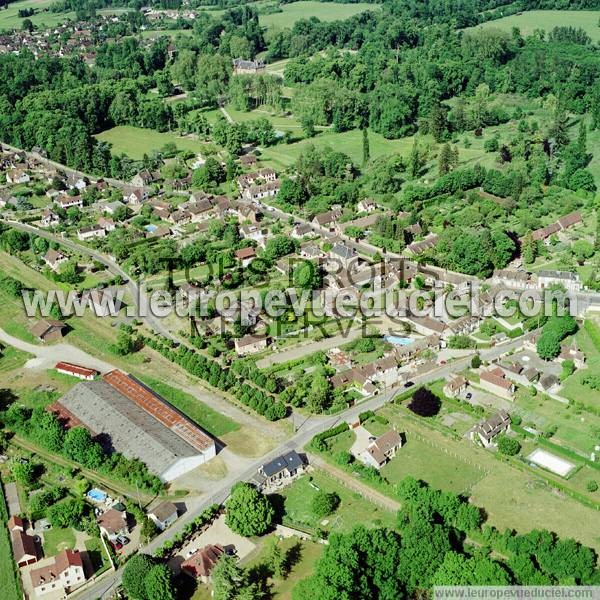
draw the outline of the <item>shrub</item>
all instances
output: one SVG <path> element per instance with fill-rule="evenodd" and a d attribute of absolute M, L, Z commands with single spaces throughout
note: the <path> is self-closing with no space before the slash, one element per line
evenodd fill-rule
<path fill-rule="evenodd" d="M 505 435 L 500 435 L 497 442 L 499 452 L 505 455 L 509 456 L 513 456 L 517 455 L 520 451 L 521 447 L 520 443 L 515 438 L 509 437 Z"/>
<path fill-rule="evenodd" d="M 421 387 L 414 392 L 411 402 L 408 404 L 408 408 L 414 413 L 423 417 L 428 417 L 435 416 L 439 411 L 441 407 L 441 401 L 432 391 L 425 387 Z"/>
<path fill-rule="evenodd" d="M 340 499 L 337 493 L 334 492 L 330 493 L 319 491 L 313 498 L 311 505 L 311 512 L 318 518 L 322 518 L 334 512 L 340 504 Z"/>
<path fill-rule="evenodd" d="M 586 485 L 587 490 L 590 492 L 596 492 L 598 489 L 598 483 L 594 480 L 589 480 Z"/>

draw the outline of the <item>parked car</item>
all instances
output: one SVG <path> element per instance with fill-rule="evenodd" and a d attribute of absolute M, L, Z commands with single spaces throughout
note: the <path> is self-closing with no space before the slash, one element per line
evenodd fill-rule
<path fill-rule="evenodd" d="M 469 400 L 472 398 L 472 393 L 470 392 L 469 391 L 466 395 L 466 399 Z"/>
<path fill-rule="evenodd" d="M 116 537 L 117 541 L 117 542 L 123 545 L 125 545 L 129 543 L 130 541 L 130 539 L 126 536 L 121 535 Z"/>
<path fill-rule="evenodd" d="M 408 381 L 404 384 L 404 388 L 409 388 L 415 385 L 413 381 Z"/>
<path fill-rule="evenodd" d="M 122 544 L 116 540 L 112 541 L 110 541 L 110 545 L 111 545 L 115 552 L 119 552 L 123 547 L 123 544 Z"/>

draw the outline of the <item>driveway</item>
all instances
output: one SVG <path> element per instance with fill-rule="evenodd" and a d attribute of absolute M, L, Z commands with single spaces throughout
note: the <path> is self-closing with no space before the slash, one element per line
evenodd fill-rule
<path fill-rule="evenodd" d="M 169 566 L 174 569 L 176 574 L 179 572 L 181 563 L 188 558 L 191 553 L 210 544 L 219 544 L 226 548 L 231 546 L 235 547 L 237 558 L 242 559 L 247 556 L 255 549 L 256 545 L 248 539 L 232 531 L 225 523 L 225 515 L 221 515 L 208 529 L 199 535 L 194 537 L 189 543 L 184 546 L 180 553 L 169 562 Z"/>
<path fill-rule="evenodd" d="M 352 430 L 355 434 L 356 438 L 349 451 L 353 456 L 358 457 L 360 453 L 364 451 L 370 442 L 370 438 L 372 435 L 366 428 L 362 426 L 357 427 Z"/>
<path fill-rule="evenodd" d="M 12 346 L 24 352 L 34 355 L 36 357 L 26 361 L 25 368 L 39 370 L 43 370 L 53 368 L 58 360 L 77 364 L 103 372 L 107 372 L 113 370 L 114 366 L 89 354 L 78 348 L 67 343 L 52 344 L 47 346 L 30 344 L 6 333 L 4 330 L 0 329 L 0 341 L 4 343 Z"/>

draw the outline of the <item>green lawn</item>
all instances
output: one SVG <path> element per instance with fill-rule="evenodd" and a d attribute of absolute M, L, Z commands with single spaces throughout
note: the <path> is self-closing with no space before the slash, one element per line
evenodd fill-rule
<path fill-rule="evenodd" d="M 75 535 L 73 529 L 69 528 L 51 528 L 43 533 L 43 542 L 44 554 L 47 556 L 52 556 L 64 549 L 73 549 L 75 546 Z"/>
<path fill-rule="evenodd" d="M 310 476 L 306 475 L 297 480 L 290 486 L 282 490 L 281 494 L 285 499 L 285 515 L 284 524 L 312 530 L 321 527 L 328 530 L 343 531 L 348 531 L 358 524 L 393 527 L 395 523 L 395 514 L 379 507 L 366 500 L 356 492 L 349 490 L 325 472 L 317 469 Z M 315 517 L 310 509 L 311 501 L 318 492 L 310 483 L 320 490 L 327 492 L 336 492 L 342 501 L 336 512 L 326 518 L 329 522 L 325 525 L 320 524 L 323 520 Z"/>
<path fill-rule="evenodd" d="M 0 373 L 3 373 L 17 369 L 24 365 L 28 359 L 34 357 L 11 346 L 7 346 L 0 349 Z"/>
<path fill-rule="evenodd" d="M 582 379 L 587 375 L 591 373 L 597 373 L 600 368 L 600 352 L 595 346 L 590 336 L 583 326 L 577 333 L 575 339 L 581 351 L 583 351 L 586 357 L 586 368 L 577 371 L 563 382 L 563 384 L 560 395 L 574 402 L 576 402 L 596 408 L 600 405 L 600 392 L 582 384 Z M 600 331 L 600 326 L 597 319 L 592 319 L 592 321 L 598 331 Z M 600 441 L 597 437 L 596 444 Z"/>
<path fill-rule="evenodd" d="M 12 550 L 6 523 L 8 519 L 8 513 L 1 481 L 0 482 L 0 580 L 0 590 L 2 590 L 2 600 L 20 600 L 22 595 L 19 577 L 15 565 L 12 554 Z"/>
<path fill-rule="evenodd" d="M 550 10 L 534 10 L 517 15 L 513 15 L 497 20 L 490 21 L 477 26 L 472 29 L 489 28 L 499 28 L 508 32 L 514 27 L 518 27 L 523 35 L 530 35 L 537 29 L 543 29 L 549 32 L 555 27 L 562 26 L 570 26 L 584 29 L 593 41 L 600 41 L 600 29 L 598 25 L 599 11 L 572 11 Z"/>
<path fill-rule="evenodd" d="M 268 580 L 272 585 L 272 598 L 275 600 L 290 600 L 292 596 L 292 590 L 298 582 L 311 574 L 324 549 L 324 545 L 315 542 L 299 540 L 298 538 L 293 537 L 283 539 L 278 542 L 279 547 L 284 552 L 295 545 L 299 545 L 299 558 L 294 564 L 289 573 L 285 579 L 275 577 Z M 272 538 L 270 536 L 263 539 L 257 555 L 253 555 L 243 563 L 245 567 L 255 567 L 267 563 L 268 559 L 267 548 L 266 542 Z"/>
<path fill-rule="evenodd" d="M 85 546 L 93 566 L 95 575 L 98 575 L 98 572 L 104 570 L 108 567 L 108 559 L 106 555 L 106 552 L 99 537 L 94 537 L 89 539 L 85 540 Z"/>
<path fill-rule="evenodd" d="M 345 4 L 328 2 L 306 1 L 301 1 L 282 5 L 283 12 L 258 16 L 260 25 L 275 28 L 281 28 L 292 27 L 295 21 L 312 17 L 316 17 L 322 21 L 330 21 L 346 19 L 356 14 L 369 10 L 379 10 L 380 6 L 376 4 L 361 3 L 349 4 Z"/>
<path fill-rule="evenodd" d="M 154 130 L 128 126 L 118 126 L 99 134 L 95 137 L 102 141 L 112 144 L 112 153 L 117 154 L 124 153 L 133 159 L 142 159 L 144 154 L 149 154 L 153 151 L 158 150 L 166 144 L 170 142 L 174 142 L 180 150 L 188 150 L 197 153 L 201 153 L 207 145 L 193 138 L 180 136 L 175 133 L 161 133 Z"/>
<path fill-rule="evenodd" d="M 174 406 L 212 435 L 218 437 L 230 433 L 239 429 L 240 427 L 236 422 L 221 414 L 204 404 L 193 396 L 150 377 L 141 377 L 144 382 L 167 400 Z"/>

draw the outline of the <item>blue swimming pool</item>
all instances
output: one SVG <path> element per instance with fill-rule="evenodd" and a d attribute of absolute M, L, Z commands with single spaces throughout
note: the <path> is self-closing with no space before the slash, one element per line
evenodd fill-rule
<path fill-rule="evenodd" d="M 385 341 L 386 341 L 394 345 L 400 345 L 405 346 L 410 344 L 414 342 L 411 338 L 389 335 L 388 336 L 384 336 Z"/>
<path fill-rule="evenodd" d="M 144 227 L 144 229 L 150 233 L 152 233 L 157 230 L 157 226 L 153 224 L 149 224 Z"/>
<path fill-rule="evenodd" d="M 107 494 L 104 492 L 96 488 L 93 488 L 87 492 L 87 497 L 93 500 L 100 502 L 104 502 L 107 498 Z"/>

